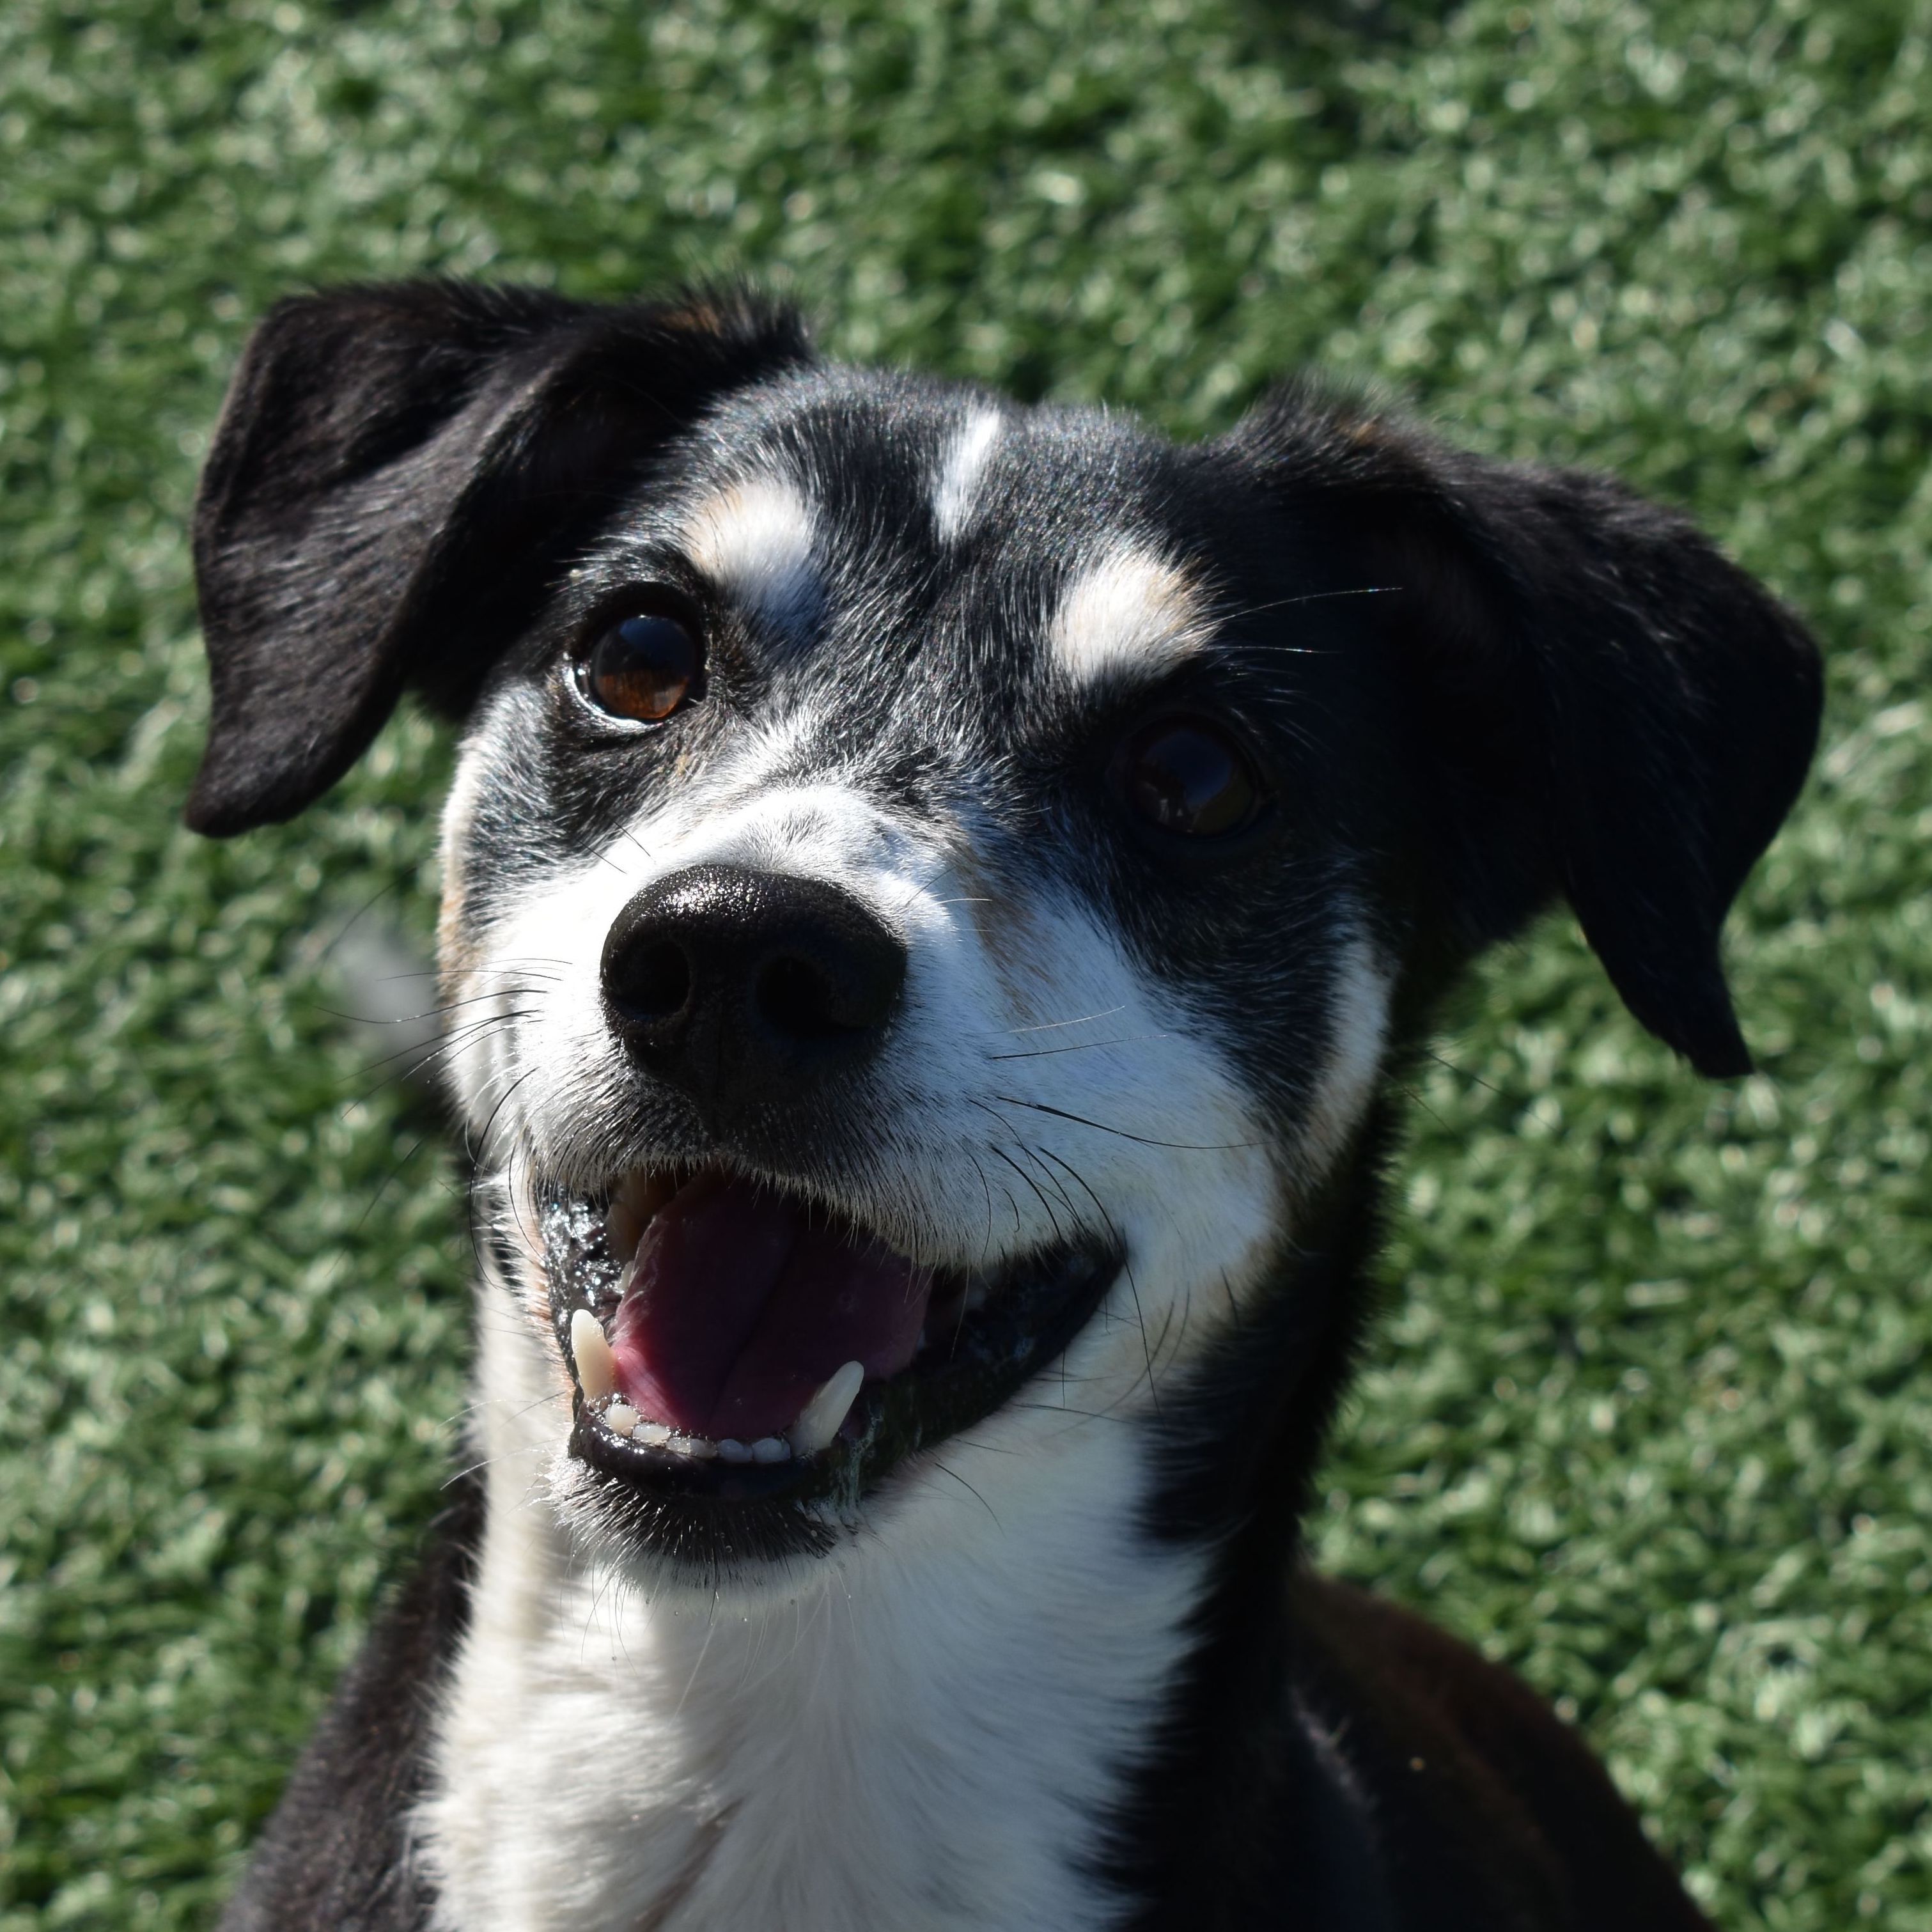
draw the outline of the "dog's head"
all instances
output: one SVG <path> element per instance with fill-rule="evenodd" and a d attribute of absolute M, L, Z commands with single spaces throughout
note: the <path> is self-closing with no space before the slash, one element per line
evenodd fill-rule
<path fill-rule="evenodd" d="M 344 290 L 279 308 L 250 346 L 208 462 L 196 537 L 214 706 L 190 822 L 221 834 L 296 813 L 350 766 L 408 686 L 466 722 L 446 830 L 442 952 L 458 1094 L 481 1160 L 497 1245 L 551 1390 L 559 1496 L 580 1522 L 710 1564 L 806 1553 L 946 1480 L 934 1449 L 962 1432 L 1036 1479 L 1081 1416 L 1131 1427 L 1267 1300 L 1303 1214 L 1347 1168 L 1384 1070 L 1463 962 L 1564 897 L 1638 1018 L 1707 1073 L 1748 1067 L 1717 956 L 1726 906 L 1790 803 L 1813 748 L 1820 696 L 1816 654 L 1793 620 L 1682 523 L 1604 481 L 1468 458 L 1348 402 L 1286 392 L 1219 442 L 1180 448 L 1102 412 L 1021 406 L 972 388 L 825 364 L 788 314 L 734 297 L 606 309 L 530 293 L 429 285 Z"/>

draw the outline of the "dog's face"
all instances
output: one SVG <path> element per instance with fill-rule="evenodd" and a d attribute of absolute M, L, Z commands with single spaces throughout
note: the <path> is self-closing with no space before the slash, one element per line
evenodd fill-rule
<path fill-rule="evenodd" d="M 1384 1069 L 1457 964 L 1564 892 L 1640 1018 L 1712 1071 L 1742 1060 L 1713 950 L 1725 904 L 1790 800 L 1815 728 L 1815 671 L 1801 632 L 1682 526 L 1598 484 L 1466 464 L 1352 411 L 1290 398 L 1219 444 L 1180 449 L 1100 412 L 1027 409 L 972 390 L 818 365 L 783 317 L 715 308 L 609 313 L 445 290 L 362 292 L 283 310 L 257 339 L 212 462 L 199 538 L 218 716 L 194 814 L 216 830 L 286 814 L 352 759 L 406 679 L 468 719 L 446 826 L 442 947 L 456 1083 L 503 1273 L 550 1380 L 556 1501 L 586 1533 L 709 1574 L 816 1553 L 947 1481 L 940 1447 L 963 1432 L 1039 1470 L 1076 1416 L 1132 1429 L 1224 1360 L 1268 1300 L 1306 1209 L 1347 1164 Z M 326 581 L 342 608 L 316 616 L 308 587 Z"/>
<path fill-rule="evenodd" d="M 1249 1294 L 1289 1223 L 1294 1182 L 1319 1174 L 1363 1110 L 1382 1052 L 1395 935 L 1376 747 L 1390 728 L 1348 668 L 1349 632 L 1310 562 L 1271 544 L 1262 506 L 1214 466 L 1094 416 L 1029 413 L 934 386 L 804 371 L 736 394 L 667 457 L 574 567 L 480 699 L 448 816 L 445 956 L 465 1114 L 502 1182 L 505 1225 L 542 1233 L 524 1276 L 578 1379 L 578 1454 L 640 1496 L 800 1501 L 848 1510 L 908 1458 L 1006 1404 L 1045 1363 L 1082 1408 L 1136 1415 Z M 818 1508 L 756 1513 L 773 1543 L 820 1523 Z M 683 1527 L 676 1512 L 643 1510 L 640 1526 Z"/>

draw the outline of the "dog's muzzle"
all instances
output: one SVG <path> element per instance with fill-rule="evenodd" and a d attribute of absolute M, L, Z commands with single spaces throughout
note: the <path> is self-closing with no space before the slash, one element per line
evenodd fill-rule
<path fill-rule="evenodd" d="M 572 1454 L 634 1501 L 648 1502 L 647 1529 L 674 1528 L 673 1546 L 776 1552 L 824 1546 L 825 1504 L 842 1510 L 904 1457 L 984 1418 L 1066 1347 L 1100 1305 L 1122 1261 L 1114 1245 L 1070 1239 L 986 1269 L 943 1268 L 920 1263 L 808 1188 L 772 1179 L 769 1159 L 754 1173 L 729 1151 L 746 1135 L 808 1136 L 813 1112 L 861 1094 L 900 1009 L 908 962 L 904 942 L 854 896 L 828 881 L 708 864 L 676 872 L 638 895 L 613 923 L 602 955 L 602 992 L 608 1023 L 642 1078 L 681 1096 L 716 1156 L 626 1168 L 591 1194 L 540 1190 L 538 1202 L 553 1328 L 576 1388 Z M 812 1149 L 801 1145 L 779 1170 L 811 1173 Z"/>

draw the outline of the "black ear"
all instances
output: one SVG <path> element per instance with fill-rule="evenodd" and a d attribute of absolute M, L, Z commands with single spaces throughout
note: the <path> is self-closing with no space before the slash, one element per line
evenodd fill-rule
<path fill-rule="evenodd" d="M 1456 452 L 1415 431 L 1305 391 L 1286 391 L 1244 424 L 1231 442 L 1283 506 L 1324 534 L 1381 614 L 1442 914 L 1465 953 L 1508 934 L 1556 896 L 1566 896 L 1622 998 L 1642 1024 L 1708 1076 L 1735 1077 L 1751 1069 L 1719 962 L 1718 935 L 1731 900 L 1792 804 L 1816 746 L 1822 679 L 1817 649 L 1797 620 L 1682 518 L 1600 476 L 1497 463 Z"/>
<path fill-rule="evenodd" d="M 407 686 L 452 712 L 469 703 L 492 662 L 528 620 L 549 580 L 656 451 L 725 391 L 811 356 L 796 316 L 740 296 L 700 295 L 657 304 L 592 307 L 539 290 L 429 283 L 349 287 L 280 303 L 254 333 L 232 382 L 201 482 L 194 550 L 213 698 L 208 742 L 185 815 L 194 830 L 220 836 L 292 816 L 339 778 L 365 748 Z"/>

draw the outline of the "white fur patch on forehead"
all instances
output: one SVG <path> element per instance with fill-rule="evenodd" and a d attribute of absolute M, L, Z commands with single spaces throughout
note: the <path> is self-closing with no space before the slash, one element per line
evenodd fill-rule
<path fill-rule="evenodd" d="M 808 621 L 818 606 L 821 587 L 812 562 L 817 530 L 812 506 L 794 484 L 783 477 L 752 478 L 728 487 L 702 502 L 686 523 L 682 538 L 692 561 L 729 596 L 778 625 L 794 628 Z"/>
<path fill-rule="evenodd" d="M 1143 679 L 1158 674 L 1203 648 L 1210 632 L 1207 599 L 1200 586 L 1185 571 L 1152 551 L 1125 544 L 1108 550 L 1071 578 L 1052 620 L 1048 636 L 1052 662 L 1079 685 L 1116 678 Z"/>
<path fill-rule="evenodd" d="M 970 412 L 945 446 L 935 476 L 932 499 L 935 527 L 941 542 L 952 542 L 964 531 L 972 519 L 980 482 L 1002 429 L 1004 418 L 997 410 L 980 407 Z"/>

